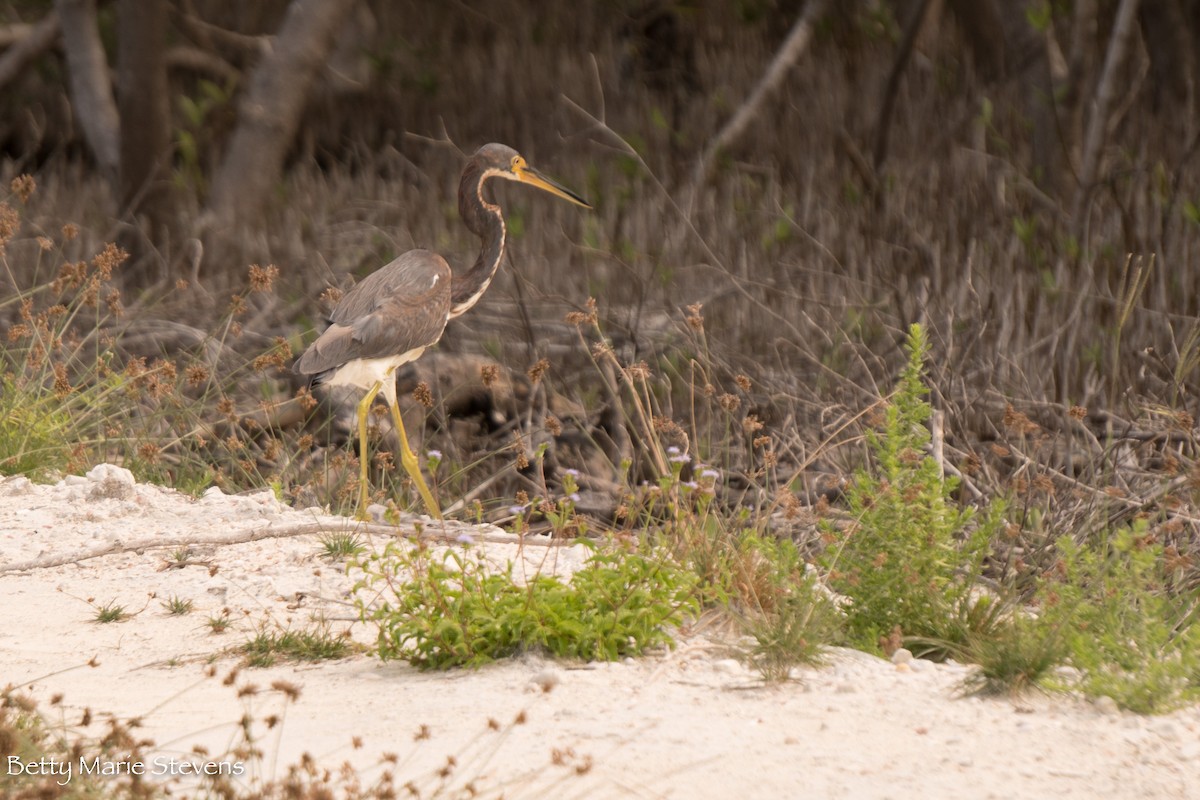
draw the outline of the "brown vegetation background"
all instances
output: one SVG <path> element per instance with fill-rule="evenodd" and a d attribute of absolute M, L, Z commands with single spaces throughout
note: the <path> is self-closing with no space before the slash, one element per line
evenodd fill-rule
<path fill-rule="evenodd" d="M 489 140 L 507 143 L 594 203 L 590 214 L 516 187 L 497 187 L 512 230 L 507 267 L 487 296 L 404 381 L 432 387 L 426 439 L 462 465 L 455 495 L 492 500 L 554 483 L 562 467 L 583 468 L 598 515 L 612 518 L 622 485 L 654 473 L 646 438 L 658 435 L 725 469 L 730 502 L 786 506 L 858 461 L 858 419 L 891 389 L 908 324 L 923 322 L 934 344 L 930 373 L 946 466 L 967 476 L 965 499 L 995 490 L 1016 475 L 1053 474 L 1055 483 L 1020 482 L 1018 491 L 1136 491 L 1147 471 L 1186 475 L 1193 455 L 1200 352 L 1200 190 L 1197 94 L 1200 4 L 1192 0 L 977 0 L 649 2 L 470 2 L 149 0 L 2 2 L 0 14 L 0 178 L 32 173 L 39 186 L 23 214 L 26 237 L 9 244 L 15 284 L 58 269 L 37 251 L 35 236 L 75 221 L 82 233 L 62 247 L 65 260 L 88 258 L 114 239 L 133 255 L 121 270 L 126 313 L 108 324 L 128 357 L 204 351 L 236 294 L 239 334 L 221 343 L 250 359 L 281 335 L 298 350 L 318 320 L 324 287 L 348 285 L 413 246 L 437 250 L 459 265 L 474 259 L 474 243 L 458 221 L 454 193 L 463 156 Z M 632 425 L 620 377 L 593 348 L 597 331 L 564 320 L 593 297 L 619 366 L 645 364 L 655 424 Z M 243 381 L 236 403 L 282 432 L 314 424 L 270 412 L 299 389 L 283 366 Z M 302 466 L 261 449 L 259 473 L 327 499 Z M 243 291 L 250 263 L 279 267 L 273 293 Z M 535 477 L 518 463 L 541 442 L 551 457 Z M 478 367 L 499 364 L 504 379 L 487 387 Z M 721 135 L 741 111 L 743 128 Z M 336 425 L 326 453 L 341 448 Z"/>

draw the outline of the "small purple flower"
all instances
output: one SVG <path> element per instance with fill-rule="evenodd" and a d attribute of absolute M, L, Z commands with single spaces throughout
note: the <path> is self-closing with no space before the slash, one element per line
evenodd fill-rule
<path fill-rule="evenodd" d="M 700 472 L 700 477 L 704 479 L 710 479 L 715 480 L 719 478 L 720 474 L 717 470 L 710 468 L 705 468 Z"/>
<path fill-rule="evenodd" d="M 573 468 L 569 468 L 564 470 L 564 475 L 574 477 L 578 477 L 580 474 L 579 470 Z"/>
<path fill-rule="evenodd" d="M 686 453 L 679 453 L 677 448 L 672 447 L 668 449 L 668 452 L 675 449 L 676 453 L 670 456 L 668 460 L 674 463 L 686 464 L 690 462 L 691 460 L 690 456 Z"/>
<path fill-rule="evenodd" d="M 471 534 L 467 532 L 462 532 L 456 537 L 455 541 L 461 544 L 474 544 L 475 540 Z"/>
<path fill-rule="evenodd" d="M 580 499 L 580 495 L 577 491 L 567 496 L 567 499 L 577 503 Z"/>
<path fill-rule="evenodd" d="M 510 514 L 517 515 L 522 514 L 528 507 L 527 503 L 526 505 L 516 505 L 510 506 L 509 511 Z"/>
<path fill-rule="evenodd" d="M 667 453 L 670 455 L 677 455 L 680 453 L 680 449 L 676 446 L 672 445 L 667 448 Z"/>
<path fill-rule="evenodd" d="M 696 481 L 686 481 L 688 482 L 683 482 L 683 486 L 690 489 L 697 489 L 700 487 Z"/>
<path fill-rule="evenodd" d="M 435 449 L 427 450 L 427 458 L 432 459 L 441 459 L 442 455 L 441 451 Z"/>

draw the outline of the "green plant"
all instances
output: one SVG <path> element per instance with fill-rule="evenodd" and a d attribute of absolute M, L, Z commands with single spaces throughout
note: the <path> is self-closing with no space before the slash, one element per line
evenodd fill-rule
<path fill-rule="evenodd" d="M 1002 506 L 994 502 L 978 521 L 972 509 L 959 507 L 952 498 L 958 482 L 943 475 L 941 466 L 924 452 L 931 438 L 925 423 L 932 414 L 922 376 L 928 345 L 921 326 L 912 325 L 906 346 L 908 359 L 895 390 L 879 417 L 878 429 L 866 433 L 871 457 L 868 467 L 857 473 L 846 492 L 852 523 L 843 529 L 823 524 L 830 545 L 821 559 L 829 574 L 830 587 L 851 600 L 844 608 L 849 639 L 857 646 L 872 650 L 897 626 L 907 636 L 952 640 L 959 637 L 951 621 L 968 596 L 981 569 L 991 535 L 1000 525 Z"/>
<path fill-rule="evenodd" d="M 1065 536 L 1058 539 L 1059 562 L 1042 580 L 1037 594 L 1043 618 L 1065 630 L 1071 663 L 1083 673 L 1077 688 L 1092 696 L 1110 695 L 1121 707 L 1140 713 L 1160 713 L 1200 697 L 1200 588 L 1174 584 L 1168 556 L 1151 531 L 1147 520 L 1140 519 L 1101 538 L 1080 544 Z"/>
<path fill-rule="evenodd" d="M 278 659 L 305 661 L 317 661 L 343 658 L 351 652 L 353 646 L 346 633 L 334 634 L 326 620 L 318 620 L 310 627 L 302 629 L 283 628 L 277 625 L 262 624 L 253 637 L 238 648 L 245 657 L 247 665 L 254 667 L 266 667 L 275 664 Z"/>
<path fill-rule="evenodd" d="M 114 601 L 111 601 L 97 608 L 94 617 L 94 621 L 101 624 L 124 621 L 129 618 L 130 615 L 123 605 L 118 604 Z"/>
<path fill-rule="evenodd" d="M 557 657 L 612 660 L 644 652 L 648 648 L 673 643 L 664 627 L 677 624 L 697 609 L 693 577 L 661 557 L 623 550 L 596 551 L 568 583 L 550 575 L 535 575 L 523 587 L 514 580 L 512 564 L 498 570 L 477 551 L 452 549 L 440 552 L 393 542 L 356 565 L 364 573 L 353 589 L 361 619 L 378 627 L 376 654 L 383 660 L 402 658 L 423 669 L 474 666 L 536 648 Z"/>
<path fill-rule="evenodd" d="M 361 537 L 353 533 L 335 532 L 322 534 L 319 538 L 323 554 L 331 560 L 339 560 L 359 555 L 365 548 Z"/>
<path fill-rule="evenodd" d="M 181 598 L 175 595 L 173 595 L 162 603 L 163 608 L 171 615 L 180 616 L 189 614 L 194 608 L 194 601 Z"/>
<path fill-rule="evenodd" d="M 1068 654 L 1066 631 L 1060 624 L 1027 614 L 1022 610 L 1009 608 L 1001 619 L 991 622 L 980 632 L 967 635 L 965 647 L 960 651 L 964 658 L 975 663 L 977 667 L 965 681 L 963 687 L 969 692 L 988 695 L 997 694 L 1018 694 L 1027 690 L 1048 685 L 1055 669 L 1063 664 Z M 988 610 L 1003 608 L 1004 604 L 987 599 Z"/>
<path fill-rule="evenodd" d="M 224 633 L 232 623 L 229 610 L 227 608 L 222 610 L 220 614 L 214 615 L 210 615 L 206 621 L 206 624 L 209 628 L 211 633 L 216 634 Z"/>

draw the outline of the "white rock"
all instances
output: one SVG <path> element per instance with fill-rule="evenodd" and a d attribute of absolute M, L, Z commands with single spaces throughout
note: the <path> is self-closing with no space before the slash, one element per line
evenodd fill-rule
<path fill-rule="evenodd" d="M 131 471 L 127 469 L 106 463 L 95 465 L 87 474 L 87 478 L 94 483 L 106 483 L 110 481 L 129 487 L 134 486 L 136 482 Z"/>
<path fill-rule="evenodd" d="M 202 500 L 208 502 L 217 501 L 222 499 L 226 496 L 219 487 L 212 486 L 203 493 Z"/>
<path fill-rule="evenodd" d="M 718 660 L 712 663 L 712 667 L 714 671 L 726 674 L 740 674 L 742 671 L 742 666 L 737 660 L 730 658 Z"/>
<path fill-rule="evenodd" d="M 87 477 L 76 475 L 68 475 L 62 480 L 62 485 L 69 487 L 75 486 L 86 485 L 91 482 Z"/>
<path fill-rule="evenodd" d="M 32 483 L 26 476 L 18 475 L 6 479 L 0 483 L 0 486 L 6 495 L 14 496 L 27 493 L 32 485 Z"/>
<path fill-rule="evenodd" d="M 1179 741 L 1182 737 L 1182 732 L 1180 726 L 1170 719 L 1160 719 L 1152 721 L 1151 725 L 1152 730 L 1162 738 L 1174 741 Z"/>
<path fill-rule="evenodd" d="M 897 665 L 906 664 L 914 660 L 913 654 L 907 648 L 899 648 L 892 654 L 891 659 L 892 663 Z"/>
<path fill-rule="evenodd" d="M 1120 713 L 1119 706 L 1112 697 L 1104 695 L 1096 698 L 1093 702 L 1094 707 L 1100 712 L 1107 715 L 1115 715 Z"/>

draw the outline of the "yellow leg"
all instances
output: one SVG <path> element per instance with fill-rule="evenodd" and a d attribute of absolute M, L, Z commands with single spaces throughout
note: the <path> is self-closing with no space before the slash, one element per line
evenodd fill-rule
<path fill-rule="evenodd" d="M 361 520 L 368 519 L 367 509 L 368 505 L 368 455 L 367 432 L 367 416 L 374 399 L 382 387 L 378 381 L 374 386 L 364 397 L 357 407 L 357 416 L 360 441 L 360 504 L 356 517 Z"/>
<path fill-rule="evenodd" d="M 400 439 L 401 461 L 405 469 L 412 479 L 422 497 L 429 514 L 435 519 L 442 520 L 442 515 L 439 507 L 422 476 L 416 456 L 410 449 L 398 406 L 393 401 L 390 406 L 396 430 Z"/>

